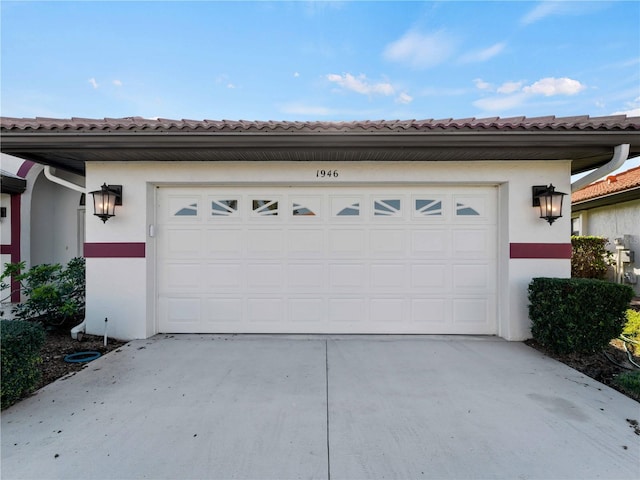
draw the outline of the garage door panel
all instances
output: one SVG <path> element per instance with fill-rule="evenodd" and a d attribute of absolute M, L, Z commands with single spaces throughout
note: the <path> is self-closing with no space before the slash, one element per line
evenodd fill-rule
<path fill-rule="evenodd" d="M 451 245 L 451 235 L 449 231 L 444 229 L 415 229 L 410 232 L 411 242 L 411 257 L 443 258 L 450 255 Z"/>
<path fill-rule="evenodd" d="M 172 322 L 181 323 L 189 322 L 190 323 L 199 323 L 202 308 L 201 305 L 201 299 L 198 297 L 168 297 L 166 304 L 166 311 L 168 316 Z"/>
<path fill-rule="evenodd" d="M 369 270 L 370 274 L 370 286 L 374 289 L 382 289 L 386 291 L 394 290 L 398 290 L 402 291 L 406 290 L 408 278 L 407 271 L 407 265 L 403 263 L 390 264 L 386 263 L 372 263 Z"/>
<path fill-rule="evenodd" d="M 490 265 L 473 265 L 464 264 L 453 266 L 453 286 L 456 291 L 460 289 L 465 290 L 472 290 L 481 293 L 489 292 L 493 290 L 493 286 L 495 279 L 491 271 Z"/>
<path fill-rule="evenodd" d="M 320 258 L 324 256 L 325 252 L 325 238 L 323 229 L 313 228 L 315 229 L 303 229 L 305 230 L 295 229 L 289 230 L 287 237 L 287 252 L 290 257 L 315 258 Z"/>
<path fill-rule="evenodd" d="M 166 230 L 164 237 L 166 241 L 164 249 L 168 257 L 193 258 L 200 258 L 202 255 L 202 233 L 201 229 L 190 228 L 178 229 L 173 228 Z"/>
<path fill-rule="evenodd" d="M 287 265 L 287 284 L 288 288 L 293 290 L 310 291 L 320 292 L 324 290 L 324 285 L 326 284 L 325 273 L 325 268 L 324 264 L 320 263 L 315 264 L 311 263 L 291 263 Z"/>
<path fill-rule="evenodd" d="M 225 323 L 224 329 L 230 328 L 233 330 L 222 330 L 225 331 L 231 331 L 240 330 L 244 316 L 243 309 L 243 301 L 242 297 L 230 298 L 227 297 L 223 298 L 209 298 L 204 303 L 204 317 L 206 324 L 210 325 L 215 324 Z"/>
<path fill-rule="evenodd" d="M 329 256 L 336 255 L 362 256 L 366 251 L 366 233 L 360 228 L 336 228 L 328 231 L 329 239 L 329 251 L 327 252 Z"/>
<path fill-rule="evenodd" d="M 320 187 L 235 186 L 159 188 L 157 217 L 158 305 L 159 330 L 163 332 L 341 333 L 496 333 L 497 261 L 497 190 L 492 187 L 418 186 L 343 187 L 325 184 Z"/>
<path fill-rule="evenodd" d="M 406 232 L 402 229 L 372 229 L 370 232 L 370 254 L 373 256 L 385 256 L 404 257 L 406 254 Z"/>
<path fill-rule="evenodd" d="M 411 264 L 411 289 L 423 292 L 427 291 L 436 292 L 445 292 L 450 290 L 451 282 L 450 265 L 444 263 L 434 264 Z"/>
<path fill-rule="evenodd" d="M 477 297 L 475 298 L 454 298 L 453 303 L 453 319 L 454 323 L 459 324 L 463 323 L 467 324 L 484 325 L 488 323 L 491 308 L 490 301 L 485 297 Z"/>
<path fill-rule="evenodd" d="M 453 239 L 453 253 L 454 258 L 464 258 L 468 259 L 479 258 L 483 259 L 495 257 L 494 253 L 496 244 L 495 234 L 487 229 L 456 229 L 452 231 Z"/>
<path fill-rule="evenodd" d="M 262 289 L 266 291 L 281 291 L 284 284 L 284 266 L 279 263 L 256 263 L 248 262 L 246 266 L 247 286 L 250 289 Z"/>
<path fill-rule="evenodd" d="M 282 230 L 268 229 L 250 229 L 247 233 L 247 254 L 249 257 L 258 256 L 262 257 L 264 255 L 268 254 L 271 256 L 280 257 L 284 251 L 283 244 L 284 233 Z"/>
<path fill-rule="evenodd" d="M 288 300 L 289 318 L 293 324 L 306 323 L 312 323 L 320 325 L 324 322 L 327 316 L 325 302 L 322 298 L 295 298 Z"/>
<path fill-rule="evenodd" d="M 362 322 L 365 318 L 365 302 L 363 298 L 329 298 L 329 313 L 328 318 L 329 322 Z"/>
<path fill-rule="evenodd" d="M 348 264 L 340 263 L 334 263 L 329 265 L 329 277 L 330 279 L 329 290 L 336 290 L 344 292 L 344 289 L 350 287 L 359 290 L 364 289 L 366 284 L 365 279 L 365 266 L 361 263 L 352 263 Z"/>
<path fill-rule="evenodd" d="M 166 280 L 165 284 L 167 292 L 173 291 L 192 292 L 199 290 L 201 288 L 203 279 L 202 270 L 203 266 L 198 263 L 173 263 L 167 263 L 161 267 L 163 276 Z"/>
<path fill-rule="evenodd" d="M 283 316 L 286 311 L 283 298 L 261 297 L 249 297 L 247 300 L 247 318 L 249 322 L 271 323 L 275 325 L 282 325 L 283 321 L 286 317 Z"/>
<path fill-rule="evenodd" d="M 243 252 L 243 246 L 245 242 L 245 235 L 243 230 L 238 228 L 231 229 L 227 228 L 208 228 L 205 233 L 205 237 L 206 253 L 209 258 L 238 258 Z"/>
<path fill-rule="evenodd" d="M 448 319 L 451 317 L 451 301 L 447 298 L 414 298 L 411 302 L 411 318 L 412 322 L 423 323 L 446 324 Z"/>
<path fill-rule="evenodd" d="M 385 324 L 383 330 L 391 332 L 399 328 L 397 324 L 403 324 L 406 317 L 407 301 L 405 298 L 391 297 L 378 297 L 370 299 L 370 320 L 373 322 Z M 380 327 L 376 327 L 378 330 Z"/>
<path fill-rule="evenodd" d="M 209 263 L 205 265 L 204 270 L 205 283 L 207 286 L 207 292 L 216 292 L 222 290 L 227 290 L 236 291 L 242 287 L 243 283 L 243 276 L 244 270 L 243 265 L 236 263 L 226 263 L 219 262 L 215 263 Z"/>

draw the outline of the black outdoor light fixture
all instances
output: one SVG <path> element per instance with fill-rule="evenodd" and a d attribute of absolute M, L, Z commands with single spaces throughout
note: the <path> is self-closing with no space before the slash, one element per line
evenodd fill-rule
<path fill-rule="evenodd" d="M 115 216 L 115 205 L 122 205 L 122 185 L 108 185 L 104 183 L 99 190 L 89 192 L 93 195 L 94 215 L 98 216 L 105 223 L 111 217 Z"/>
<path fill-rule="evenodd" d="M 551 184 L 547 186 L 532 186 L 533 200 L 533 206 L 540 208 L 540 217 L 546 220 L 551 225 L 554 221 L 562 216 L 562 209 L 563 199 L 566 193 L 555 191 L 555 187 Z"/>

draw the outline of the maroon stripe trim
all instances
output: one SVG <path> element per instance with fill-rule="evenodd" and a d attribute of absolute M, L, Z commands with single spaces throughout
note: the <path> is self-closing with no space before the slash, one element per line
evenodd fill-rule
<path fill-rule="evenodd" d="M 22 178 L 26 178 L 27 175 L 30 170 L 35 164 L 34 162 L 30 161 L 25 161 L 20 167 L 17 172 L 17 175 Z"/>
<path fill-rule="evenodd" d="M 11 222 L 10 226 L 11 230 L 11 244 L 9 253 L 11 256 L 11 263 L 17 263 L 21 261 L 21 195 L 12 195 L 10 200 L 11 206 Z M 11 284 L 12 291 L 11 296 L 11 302 L 16 303 L 20 302 L 20 283 L 12 279 Z"/>
<path fill-rule="evenodd" d="M 145 258 L 145 243 L 141 242 L 132 242 L 130 243 L 84 243 L 84 258 Z"/>
<path fill-rule="evenodd" d="M 546 259 L 571 259 L 572 248 L 571 243 L 510 243 L 510 258 Z"/>

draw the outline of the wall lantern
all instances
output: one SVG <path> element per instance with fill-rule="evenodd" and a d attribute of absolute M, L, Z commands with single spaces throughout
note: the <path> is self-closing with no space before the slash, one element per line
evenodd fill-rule
<path fill-rule="evenodd" d="M 98 216 L 105 223 L 111 217 L 115 216 L 115 205 L 122 205 L 122 185 L 107 185 L 104 183 L 99 190 L 89 192 L 93 195 L 94 215 Z"/>
<path fill-rule="evenodd" d="M 555 191 L 555 187 L 551 184 L 548 186 L 532 186 L 533 200 L 533 206 L 540 208 L 540 217 L 546 220 L 551 225 L 554 221 L 562 216 L 562 209 L 563 199 L 566 193 Z"/>

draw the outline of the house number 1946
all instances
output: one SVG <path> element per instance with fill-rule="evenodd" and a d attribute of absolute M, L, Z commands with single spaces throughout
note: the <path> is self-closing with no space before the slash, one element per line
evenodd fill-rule
<path fill-rule="evenodd" d="M 338 170 L 330 170 L 318 169 L 320 170 L 316 170 L 316 177 L 319 178 L 325 178 L 329 179 L 332 178 L 337 178 L 339 175 Z"/>

